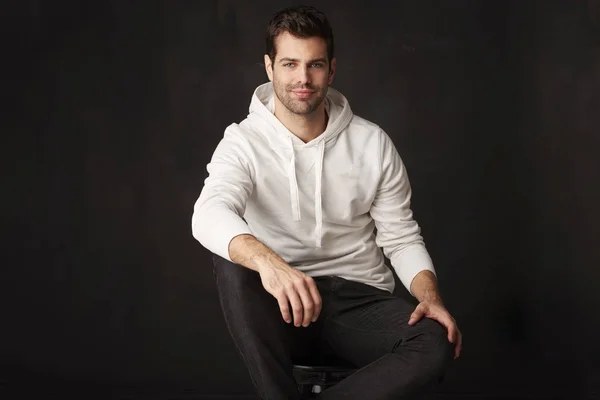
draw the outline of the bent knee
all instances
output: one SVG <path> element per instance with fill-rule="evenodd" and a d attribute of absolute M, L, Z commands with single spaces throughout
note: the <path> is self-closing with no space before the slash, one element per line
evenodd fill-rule
<path fill-rule="evenodd" d="M 431 319 L 425 319 L 418 322 L 416 326 L 422 324 L 416 332 L 414 336 L 410 337 L 404 344 L 417 349 L 422 355 L 424 363 L 428 365 L 428 369 L 436 373 L 442 373 L 454 358 L 455 345 L 448 340 L 448 332 L 446 328 L 436 321 Z"/>

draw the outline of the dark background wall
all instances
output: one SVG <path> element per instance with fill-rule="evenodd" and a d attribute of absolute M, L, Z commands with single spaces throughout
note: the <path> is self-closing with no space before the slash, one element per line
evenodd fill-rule
<path fill-rule="evenodd" d="M 0 385 L 10 398 L 33 390 L 41 394 L 76 391 L 84 398 L 114 398 L 127 394 L 150 398 L 251 395 L 252 387 L 222 320 L 212 279 L 210 256 L 190 235 L 190 216 L 206 174 L 205 167 L 226 126 L 245 117 L 253 88 L 267 80 L 262 64 L 264 27 L 273 12 L 294 1 L 113 1 L 93 2 L 28 0 L 3 7 L 3 125 L 2 243 Z M 439 396 L 539 396 L 543 398 L 591 398 L 600 394 L 600 298 L 597 287 L 600 280 L 600 167 L 600 7 L 597 1 L 402 1 L 336 2 L 313 2 L 329 15 L 337 40 L 338 72 L 334 85 L 348 97 L 355 112 L 381 125 L 392 137 L 407 165 L 414 191 L 413 206 L 438 270 L 443 296 L 464 334 L 464 351 L 439 391 Z"/>

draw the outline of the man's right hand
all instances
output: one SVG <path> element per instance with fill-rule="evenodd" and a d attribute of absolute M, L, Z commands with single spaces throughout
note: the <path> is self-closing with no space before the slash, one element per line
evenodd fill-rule
<path fill-rule="evenodd" d="M 311 322 L 315 322 L 320 314 L 322 306 L 322 300 L 315 282 L 311 277 L 281 261 L 264 265 L 258 269 L 264 289 L 277 299 L 283 319 L 289 324 L 292 320 L 292 314 L 295 327 L 303 326 L 307 327 Z"/>
<path fill-rule="evenodd" d="M 294 325 L 307 327 L 310 323 L 316 321 L 320 314 L 322 306 L 322 301 L 315 282 L 312 278 L 287 264 L 282 258 L 253 236 L 249 234 L 242 234 L 233 238 L 229 245 L 229 251 L 230 257 L 233 262 L 258 272 L 265 290 L 277 299 L 284 320 L 288 323 L 292 322 L 292 313 Z"/>

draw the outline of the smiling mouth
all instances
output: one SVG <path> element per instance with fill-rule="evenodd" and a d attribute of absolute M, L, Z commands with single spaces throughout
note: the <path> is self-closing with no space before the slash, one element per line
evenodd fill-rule
<path fill-rule="evenodd" d="M 293 90 L 295 91 L 291 91 L 297 96 L 303 98 L 309 97 L 315 92 L 308 90 Z"/>

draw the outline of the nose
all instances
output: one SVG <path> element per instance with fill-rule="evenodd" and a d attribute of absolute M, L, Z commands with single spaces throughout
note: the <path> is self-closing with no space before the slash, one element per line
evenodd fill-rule
<path fill-rule="evenodd" d="M 311 80 L 310 74 L 308 66 L 304 66 L 298 69 L 298 74 L 297 78 L 299 83 L 303 85 L 310 84 Z"/>

